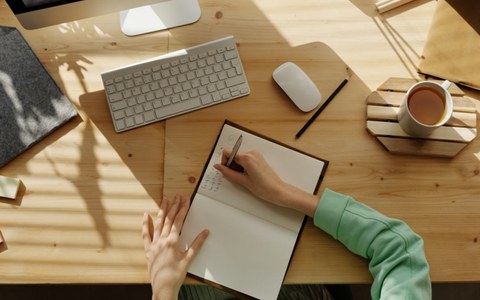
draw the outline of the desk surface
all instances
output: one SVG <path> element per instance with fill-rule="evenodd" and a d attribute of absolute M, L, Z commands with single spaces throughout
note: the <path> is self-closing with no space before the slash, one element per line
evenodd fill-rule
<path fill-rule="evenodd" d="M 202 19 L 194 25 L 132 38 L 123 36 L 119 31 L 117 14 L 89 19 L 33 31 L 20 29 L 49 72 L 78 109 L 81 117 L 61 128 L 2 169 L 0 174 L 21 178 L 27 189 L 21 201 L 11 202 L 0 200 L 0 227 L 9 249 L 0 253 L 1 283 L 130 283 L 149 282 L 140 231 L 143 211 L 156 212 L 158 200 L 164 194 L 170 196 L 179 191 L 187 195 L 191 194 L 222 122 L 226 118 L 332 162 L 321 186 L 351 195 L 387 215 L 404 220 L 424 238 L 433 281 L 480 281 L 480 275 L 480 198 L 480 143 L 477 138 L 454 159 L 442 159 L 391 155 L 365 130 L 366 96 L 389 77 L 417 78 L 416 67 L 425 42 L 436 1 L 416 1 L 381 16 L 376 15 L 374 0 L 272 1 L 206 1 L 201 1 Z M 248 97 L 121 134 L 114 133 L 99 75 L 102 71 L 228 35 L 235 36 L 252 91 Z M 302 235 L 286 278 L 287 283 L 328 282 L 362 283 L 371 281 L 366 261 L 352 254 L 309 222 Z M 296 142 L 293 136 L 311 115 L 298 112 L 271 80 L 271 71 L 284 61 L 294 61 L 307 70 L 326 98 L 344 78 L 347 64 L 353 71 L 354 77 L 305 134 Z M 20 27 L 4 1 L 0 0 L 0 24 Z M 480 93 L 465 91 L 476 102 L 478 112 Z"/>

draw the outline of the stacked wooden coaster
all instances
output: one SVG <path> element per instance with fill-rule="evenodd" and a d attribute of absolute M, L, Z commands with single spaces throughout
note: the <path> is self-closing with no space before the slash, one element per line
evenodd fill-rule
<path fill-rule="evenodd" d="M 416 82 L 414 79 L 390 78 L 377 89 L 367 97 L 367 128 L 369 132 L 377 138 L 380 142 L 389 152 L 397 154 L 404 154 L 421 155 L 443 157 L 453 157 L 457 154 L 476 137 L 477 133 L 476 124 L 476 108 L 475 103 L 464 95 L 463 91 L 453 83 L 449 89 L 454 101 L 454 112 L 452 117 L 447 124 L 435 130 L 430 136 L 423 138 L 414 137 L 404 132 L 398 123 L 397 114 L 406 92 Z"/>

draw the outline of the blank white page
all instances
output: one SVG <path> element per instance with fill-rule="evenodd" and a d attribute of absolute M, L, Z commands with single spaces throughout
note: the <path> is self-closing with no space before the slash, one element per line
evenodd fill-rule
<path fill-rule="evenodd" d="M 197 194 L 191 208 L 195 213 L 189 215 L 185 222 L 181 239 L 183 245 L 187 241 L 192 241 L 203 229 L 208 228 L 211 233 L 189 269 L 189 273 L 260 299 L 276 299 L 280 289 L 298 233 L 273 224 L 214 200 Z"/>

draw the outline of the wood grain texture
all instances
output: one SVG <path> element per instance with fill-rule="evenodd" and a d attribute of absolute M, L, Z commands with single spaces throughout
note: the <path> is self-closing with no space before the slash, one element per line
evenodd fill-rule
<path fill-rule="evenodd" d="M 49 72 L 80 112 L 80 120 L 66 125 L 2 169 L 2 175 L 21 178 L 27 189 L 21 202 L 0 202 L 0 225 L 9 249 L 0 254 L 1 283 L 126 283 L 149 282 L 140 233 L 143 211 L 155 212 L 161 195 L 173 196 L 176 192 L 191 195 L 222 122 L 226 118 L 332 162 L 321 186 L 350 195 L 387 215 L 405 220 L 423 238 L 433 281 L 480 281 L 479 235 L 480 145 L 476 138 L 454 159 L 390 155 L 366 129 L 365 98 L 388 77 L 419 79 L 416 66 L 425 42 L 436 1 L 410 3 L 408 10 L 398 9 L 379 17 L 373 1 L 304 0 L 293 2 L 288 0 L 234 1 L 201 0 L 202 16 L 199 22 L 167 31 L 130 38 L 119 33 L 117 14 L 84 20 L 32 31 L 20 29 Z M 251 96 L 121 134 L 114 134 L 99 74 L 106 70 L 225 36 L 230 34 L 235 36 L 252 91 Z M 286 278 L 287 283 L 364 283 L 372 281 L 365 261 L 352 253 L 308 222 L 301 237 Z M 294 136 L 311 114 L 301 113 L 271 79 L 272 71 L 285 61 L 294 61 L 313 79 L 326 99 L 344 78 L 347 64 L 356 74 L 297 142 Z M 20 26 L 4 2 L 0 0 L 0 25 Z M 471 111 L 478 111 L 480 94 L 466 90 L 467 95 L 475 100 Z"/>

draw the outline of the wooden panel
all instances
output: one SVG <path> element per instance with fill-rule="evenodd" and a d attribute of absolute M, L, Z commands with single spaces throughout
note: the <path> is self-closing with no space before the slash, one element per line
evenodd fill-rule
<path fill-rule="evenodd" d="M 430 156 L 447 157 L 452 157 L 458 154 L 467 144 L 463 143 L 453 143 L 441 141 L 422 140 L 414 139 L 407 139 L 388 137 L 378 137 L 378 140 L 387 148 L 389 152 L 397 154 L 409 154 L 414 152 L 418 155 Z"/>
<path fill-rule="evenodd" d="M 391 106 L 382 106 L 368 105 L 367 108 L 367 113 L 368 119 L 373 120 L 388 120 L 397 121 L 399 108 Z M 446 126 L 465 127 L 476 128 L 476 114 L 472 113 L 459 112 L 454 110 L 451 118 L 446 124 Z"/>

